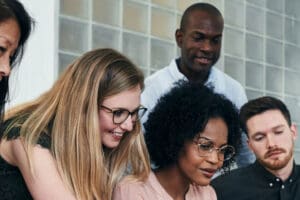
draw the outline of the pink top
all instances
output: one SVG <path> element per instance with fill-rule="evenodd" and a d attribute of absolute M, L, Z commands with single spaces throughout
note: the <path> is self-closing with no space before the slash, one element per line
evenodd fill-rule
<path fill-rule="evenodd" d="M 168 194 L 160 184 L 157 179 L 153 172 L 151 172 L 148 179 L 145 182 L 131 181 L 124 179 L 116 186 L 113 196 L 113 200 L 169 200 L 173 200 L 171 196 Z M 191 185 L 189 190 L 186 195 L 185 199 L 188 200 L 217 200 L 217 198 L 214 189 L 210 186 L 199 186 Z"/>

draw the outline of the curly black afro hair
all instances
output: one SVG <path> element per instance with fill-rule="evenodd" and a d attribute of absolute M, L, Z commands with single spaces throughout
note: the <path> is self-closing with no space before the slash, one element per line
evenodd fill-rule
<path fill-rule="evenodd" d="M 178 159 L 179 154 L 183 147 L 185 142 L 193 140 L 196 136 L 204 130 L 208 121 L 213 118 L 222 118 L 228 127 L 228 144 L 233 146 L 237 151 L 239 148 L 241 137 L 241 132 L 239 127 L 238 112 L 233 103 L 222 95 L 214 93 L 211 88 L 198 84 L 185 81 L 178 81 L 171 90 L 159 99 L 156 105 L 148 117 L 148 121 L 144 124 L 145 132 L 145 138 L 146 142 L 152 162 L 159 168 L 163 168 L 176 163 Z M 234 160 L 234 157 L 231 160 L 225 161 L 222 168 L 225 172 L 229 171 L 230 167 Z"/>

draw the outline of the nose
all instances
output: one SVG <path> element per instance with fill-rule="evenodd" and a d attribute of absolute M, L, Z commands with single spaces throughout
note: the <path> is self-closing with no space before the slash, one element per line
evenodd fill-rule
<path fill-rule="evenodd" d="M 9 56 L 3 56 L 5 55 L 1 56 L 0 61 L 0 74 L 1 78 L 7 76 L 9 76 L 11 69 L 10 65 L 10 61 Z"/>
<path fill-rule="evenodd" d="M 211 43 L 210 40 L 207 39 L 203 41 L 201 46 L 201 50 L 204 51 L 208 52 L 212 51 L 212 47 L 213 48 Z"/>
<path fill-rule="evenodd" d="M 132 117 L 130 114 L 127 119 L 121 124 L 120 125 L 121 128 L 127 131 L 132 131 L 133 129 L 133 124 L 131 116 Z"/>
<path fill-rule="evenodd" d="M 269 135 L 268 135 L 266 139 L 267 143 L 266 146 L 267 144 L 267 148 L 273 148 L 271 147 L 275 146 L 275 142 L 273 136 Z"/>

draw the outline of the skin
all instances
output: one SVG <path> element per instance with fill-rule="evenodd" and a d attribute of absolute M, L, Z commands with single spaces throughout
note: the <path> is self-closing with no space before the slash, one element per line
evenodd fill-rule
<path fill-rule="evenodd" d="M 10 63 L 10 59 L 14 54 L 18 46 L 19 41 L 20 37 L 20 31 L 19 27 L 17 23 L 14 19 L 8 19 L 0 23 L 0 80 L 2 80 L 2 77 L 9 76 L 11 69 Z"/>
<path fill-rule="evenodd" d="M 113 124 L 113 117 L 112 113 L 108 113 L 103 109 L 99 109 L 99 121 L 102 143 L 106 148 L 114 148 L 118 146 L 124 134 L 126 134 L 134 129 L 134 124 L 131 119 L 131 115 L 121 124 Z M 137 109 L 140 105 L 140 97 L 141 91 L 140 86 L 137 86 L 132 89 L 124 91 L 118 94 L 108 97 L 103 101 L 102 105 L 103 105 L 112 109 L 116 109 L 121 108 L 129 110 L 131 112 Z"/>
<path fill-rule="evenodd" d="M 218 152 L 214 151 L 207 157 L 199 156 L 198 147 L 193 141 L 187 141 L 184 146 L 180 153 L 177 163 L 169 167 L 162 169 L 157 170 L 155 174 L 160 183 L 173 199 L 180 200 L 185 199 L 185 195 L 189 188 L 190 184 L 195 184 L 205 186 L 209 184 L 214 173 L 223 165 L 223 161 L 219 161 L 217 153 Z M 227 144 L 228 128 L 223 119 L 219 118 L 211 118 L 208 122 L 203 132 L 198 134 L 202 137 L 205 137 L 209 139 L 214 142 L 216 148 L 219 148 Z"/>
<path fill-rule="evenodd" d="M 0 154 L 3 159 L 10 164 L 14 166 L 18 167 L 24 179 L 30 193 L 33 199 L 40 200 L 50 200 L 55 199 L 60 200 L 74 200 L 75 198 L 73 194 L 68 189 L 61 179 L 58 171 L 56 166 L 56 162 L 48 149 L 43 148 L 38 145 L 33 148 L 32 155 L 33 161 L 32 166 L 34 170 L 34 175 L 33 177 L 29 167 L 29 161 L 24 149 L 24 145 L 19 138 L 12 140 L 2 140 L 0 144 Z M 51 188 L 51 190 L 48 189 Z"/>
<path fill-rule="evenodd" d="M 293 165 L 293 149 L 297 134 L 296 126 L 294 125 L 289 126 L 287 122 L 284 117 L 279 110 L 269 110 L 254 116 L 249 119 L 246 123 L 249 137 L 248 144 L 250 148 L 256 156 L 258 161 L 269 171 L 276 176 L 281 178 L 284 182 L 290 175 L 292 171 Z"/>
<path fill-rule="evenodd" d="M 190 81 L 199 82 L 204 82 L 207 80 L 211 67 L 216 63 L 219 58 L 221 49 L 221 44 L 223 28 L 223 20 L 222 16 L 216 16 L 200 10 L 195 10 L 190 14 L 184 29 L 177 29 L 175 34 L 176 40 L 178 46 L 181 50 L 181 58 L 179 64 L 179 69 Z"/>

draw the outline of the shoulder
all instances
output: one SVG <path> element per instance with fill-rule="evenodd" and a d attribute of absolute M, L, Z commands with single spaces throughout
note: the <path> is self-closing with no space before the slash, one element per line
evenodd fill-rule
<path fill-rule="evenodd" d="M 216 200 L 217 200 L 217 197 L 215 191 L 212 186 L 208 185 L 209 186 L 202 186 L 192 185 L 189 190 L 188 195 L 187 193 L 188 199 L 194 199 L 196 197 L 198 199 Z"/>
<path fill-rule="evenodd" d="M 113 200 L 117 200 L 136 199 L 142 199 L 143 196 L 147 196 L 147 190 L 144 182 L 134 179 L 128 176 L 127 176 L 120 181 L 115 188 L 113 194 Z"/>
<path fill-rule="evenodd" d="M 238 182 L 246 180 L 248 175 L 249 175 L 249 167 L 242 167 L 244 168 L 240 168 L 233 170 L 227 174 L 221 175 L 212 180 L 211 184 L 215 189 L 222 188 L 226 188 L 224 187 L 228 185 L 226 184 L 232 184 L 232 183 L 237 181 Z"/>
<path fill-rule="evenodd" d="M 232 87 L 233 89 L 244 90 L 243 86 L 236 80 L 234 79 L 230 76 L 224 72 L 219 69 L 215 67 L 213 67 L 211 72 L 214 77 L 215 75 L 217 81 L 218 80 L 222 80 L 223 77 L 223 79 L 225 84 L 228 86 Z"/>

